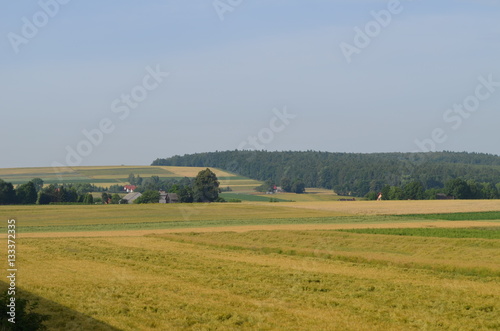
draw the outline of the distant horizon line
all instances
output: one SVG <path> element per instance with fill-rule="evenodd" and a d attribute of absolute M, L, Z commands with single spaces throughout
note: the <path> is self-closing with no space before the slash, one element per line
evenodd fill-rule
<path fill-rule="evenodd" d="M 500 157 L 500 154 L 497 154 L 482 152 L 454 151 L 445 150 L 439 151 L 426 151 L 398 152 L 335 152 L 320 150 L 242 150 L 235 149 L 231 150 L 218 150 L 206 152 L 197 152 L 181 154 L 176 154 L 165 157 L 159 157 L 152 161 L 142 164 L 104 164 L 84 165 L 73 167 L 66 167 L 69 168 L 100 167 L 119 167 L 152 166 L 151 163 L 159 159 L 168 159 L 176 156 L 180 156 L 211 153 L 234 152 L 267 152 L 274 153 L 293 152 L 298 153 L 313 152 L 337 154 L 359 154 L 363 155 L 384 154 L 423 154 L 444 153 L 467 154 L 471 154 L 486 155 L 496 157 Z M 48 164 L 47 166 L 27 166 L 5 167 L 0 167 L 0 169 L 18 169 L 41 168 L 54 168 Z"/>
<path fill-rule="evenodd" d="M 365 155 L 376 154 L 421 154 L 444 153 L 453 153 L 458 154 L 462 153 L 469 154 L 479 154 L 500 157 L 500 154 L 496 154 L 484 152 L 455 151 L 446 150 L 436 151 L 422 151 L 400 152 L 395 151 L 391 152 L 336 152 L 320 150 L 314 150 L 310 149 L 306 150 L 264 150 L 266 149 L 258 150 L 233 149 L 229 150 L 218 150 L 206 152 L 202 152 L 186 153 L 182 155 L 178 154 L 161 158 L 167 158 L 175 156 L 191 155 L 198 154 L 214 153 L 223 152 L 269 152 L 273 153 L 290 152 L 315 152 L 337 154 L 361 154 Z"/>

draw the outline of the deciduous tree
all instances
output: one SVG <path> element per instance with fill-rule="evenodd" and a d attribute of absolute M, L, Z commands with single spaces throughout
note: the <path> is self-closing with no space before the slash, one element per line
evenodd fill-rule
<path fill-rule="evenodd" d="M 20 185 L 16 190 L 17 202 L 20 204 L 35 204 L 37 200 L 37 193 L 35 185 L 31 181 L 27 183 Z"/>
<path fill-rule="evenodd" d="M 15 204 L 16 202 L 16 194 L 13 185 L 0 179 L 0 205 L 4 205 Z"/>
<path fill-rule="evenodd" d="M 212 202 L 216 201 L 219 196 L 219 182 L 216 175 L 208 167 L 207 169 L 200 171 L 195 179 L 194 183 L 193 192 L 193 197 L 195 202 Z"/>

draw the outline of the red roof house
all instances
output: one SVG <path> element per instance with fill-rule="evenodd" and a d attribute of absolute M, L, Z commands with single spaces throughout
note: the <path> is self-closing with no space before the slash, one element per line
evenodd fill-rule
<path fill-rule="evenodd" d="M 124 191 L 128 192 L 129 193 L 135 192 L 133 191 L 138 187 L 134 185 L 125 185 L 124 187 Z"/>

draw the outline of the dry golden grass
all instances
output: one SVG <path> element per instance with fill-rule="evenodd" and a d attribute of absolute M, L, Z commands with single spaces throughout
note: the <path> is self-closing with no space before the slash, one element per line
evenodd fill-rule
<path fill-rule="evenodd" d="M 178 167 L 163 166 L 159 167 L 162 168 L 173 173 L 178 177 L 196 177 L 197 174 L 201 171 L 206 169 L 206 167 Z M 216 175 L 218 177 L 231 177 L 235 176 L 234 174 L 218 169 L 214 168 L 210 168 Z"/>
<path fill-rule="evenodd" d="M 248 186 L 253 188 L 251 189 L 253 189 L 261 184 L 259 181 L 247 179 L 229 179 L 225 180 L 220 180 L 220 187 L 224 187 L 228 186 L 232 187 L 237 186 Z"/>
<path fill-rule="evenodd" d="M 352 201 L 341 202 L 337 201 L 329 202 L 324 202 L 316 201 L 291 203 L 287 205 L 293 208 L 304 210 L 317 210 L 337 212 L 342 212 L 361 215 L 391 215 L 414 214 L 448 213 L 463 212 L 500 211 L 500 200 L 421 200 L 419 201 Z"/>
<path fill-rule="evenodd" d="M 0 168 L 0 177 L 4 176 L 5 175 L 24 175 L 36 173 L 55 174 L 54 169 L 55 168 L 49 167 L 39 167 L 37 168 Z M 75 171 L 70 168 L 65 168 L 64 171 L 75 173 Z"/>
<path fill-rule="evenodd" d="M 325 230 L 358 229 L 377 229 L 408 228 L 460 228 L 483 227 L 500 227 L 500 222 L 476 221 L 432 221 L 412 221 L 402 222 L 358 224 L 353 223 L 335 224 L 284 224 L 262 225 L 242 225 L 228 226 L 168 229 L 132 230 L 94 231 L 64 232 L 55 232 L 25 233 L 19 234 L 19 238 L 50 238 L 105 237 L 136 237 L 156 234 L 179 233 L 207 233 L 232 232 L 239 233 L 253 231 L 276 231 L 280 230 L 295 231 Z"/>
<path fill-rule="evenodd" d="M 74 167 L 75 171 L 86 175 L 91 178 L 100 179 L 120 179 L 127 178 L 129 173 L 138 174 L 145 178 L 152 176 L 167 177 L 195 177 L 201 170 L 205 170 L 207 168 L 199 167 L 181 167 L 159 166 L 111 166 L 107 167 Z M 219 177 L 233 177 L 236 175 L 214 168 L 209 168 Z M 117 174 L 108 173 L 116 169 L 120 172 Z M 141 174 L 141 170 L 145 172 Z M 105 174 L 101 173 L 105 170 Z"/>
<path fill-rule="evenodd" d="M 129 185 L 129 183 L 121 180 L 117 180 L 113 181 L 96 183 L 92 184 L 95 185 L 96 187 L 107 188 L 108 188 L 113 185 Z M 99 194 L 97 195 L 99 196 L 102 194 L 98 192 L 94 192 Z"/>
<path fill-rule="evenodd" d="M 362 228 L 479 227 L 500 226 L 499 221 L 426 221 L 369 215 L 388 214 L 488 211 L 499 210 L 498 201 L 425 201 L 337 202 L 322 202 L 153 205 L 69 206 L 0 206 L 0 213 L 6 218 L 17 218 L 19 235 L 18 246 L 19 288 L 45 300 L 39 311 L 53 315 L 48 325 L 55 330 L 107 329 L 136 330 L 257 330 L 400 330 L 413 329 L 436 330 L 492 330 L 500 327 L 500 239 L 461 239 L 380 235 L 337 232 L 333 230 Z M 279 224 L 119 231 L 120 223 L 163 222 L 185 221 L 187 214 L 190 221 L 227 220 L 300 219 L 356 215 L 357 224 L 345 219 L 344 224 Z M 117 224 L 117 231 L 27 233 L 22 230 L 32 226 L 103 224 Z M 6 247 L 6 239 L 1 238 L 0 245 Z"/>
<path fill-rule="evenodd" d="M 346 233 L 330 231 L 254 231 L 243 233 L 170 234 L 159 236 L 139 237 L 24 239 L 19 243 L 19 287 L 33 294 L 50 300 L 121 330 L 240 330 L 403 330 L 412 329 L 435 330 L 486 330 L 500 328 L 500 281 L 500 240 L 403 237 Z M 63 310 L 54 315 L 49 324 L 54 330 L 85 329 L 85 319 L 71 319 Z M 50 305 L 41 307 L 43 313 L 52 313 Z"/>
<path fill-rule="evenodd" d="M 216 204 L 162 204 L 140 205 L 133 204 L 127 205 L 57 205 L 35 206 L 0 206 L 0 213 L 6 217 L 17 219 L 20 225 L 24 227 L 39 226 L 59 226 L 109 224 L 122 224 L 156 222 L 191 221 L 220 220 L 257 220 L 264 219 L 313 218 L 347 216 L 351 214 L 341 212 L 290 208 L 289 204 L 266 204 L 256 205 L 248 203 L 228 204 L 214 203 Z"/>
<path fill-rule="evenodd" d="M 468 211 L 490 211 L 499 210 L 498 201 L 412 201 L 352 202 L 302 202 L 266 203 L 254 202 L 219 204 L 182 204 L 124 205 L 101 205 L 89 206 L 85 205 L 13 206 L 0 206 L 0 212 L 4 218 L 12 218 L 17 219 L 24 232 L 30 232 L 31 227 L 41 228 L 45 227 L 47 231 L 58 231 L 63 232 L 74 231 L 76 226 L 78 231 L 87 231 L 82 226 L 90 226 L 101 225 L 100 230 L 141 230 L 141 224 L 148 223 L 147 229 L 167 229 L 170 222 L 178 222 L 181 228 L 183 222 L 198 222 L 211 221 L 207 226 L 214 226 L 213 222 L 217 222 L 216 226 L 252 226 L 254 221 L 258 224 L 265 224 L 264 220 L 269 220 L 268 225 L 276 223 L 272 220 L 284 220 L 277 223 L 288 224 L 308 224 L 308 220 L 319 219 L 331 220 L 318 223 L 372 223 L 376 222 L 390 224 L 403 221 L 398 219 L 375 219 L 371 222 L 370 215 L 378 215 L 414 213 L 438 213 Z M 189 227 L 203 227 L 202 223 L 189 225 Z M 352 219 L 338 219 L 346 216 L 357 216 Z M 402 222 L 415 222 L 411 219 L 406 219 Z M 46 227 L 60 227 L 54 230 Z M 4 228 L 5 224 L 1 224 L 0 228 Z"/>

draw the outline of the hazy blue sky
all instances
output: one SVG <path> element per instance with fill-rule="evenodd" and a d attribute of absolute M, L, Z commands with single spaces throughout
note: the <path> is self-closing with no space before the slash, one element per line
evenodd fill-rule
<path fill-rule="evenodd" d="M 1 122 L 0 167 L 79 165 L 150 164 L 154 159 L 178 154 L 252 147 L 249 142 L 269 150 L 320 150 L 336 152 L 403 152 L 427 149 L 500 153 L 500 1 L 413 1 L 325 0 L 255 0 L 69 1 L 44 0 L 38 1 L 11 1 L 4 3 L 0 15 L 0 52 Z M 133 91 L 140 102 L 127 104 L 119 100 Z M 146 75 L 157 69 L 170 75 L 155 79 Z M 286 109 L 289 119 L 275 119 L 277 113 Z M 95 131 L 100 124 L 106 129 L 101 138 Z M 94 133 L 94 142 L 83 134 L 83 130 Z M 378 23 L 371 12 L 381 13 Z M 345 56 L 346 49 L 355 53 Z"/>

